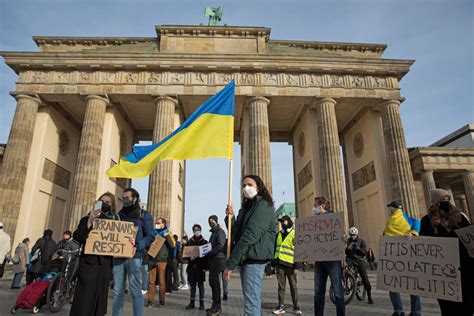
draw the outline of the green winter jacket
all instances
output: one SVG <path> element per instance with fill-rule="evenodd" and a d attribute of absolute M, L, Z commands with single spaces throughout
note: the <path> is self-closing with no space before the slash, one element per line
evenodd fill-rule
<path fill-rule="evenodd" d="M 263 261 L 266 260 L 270 261 L 274 256 L 274 245 L 276 233 L 276 224 L 275 215 L 272 206 L 265 200 L 261 196 L 257 196 L 247 208 L 239 210 L 236 222 L 232 217 L 232 250 L 230 256 L 227 261 L 226 265 L 229 270 L 234 270 L 240 264 L 247 260 Z"/>

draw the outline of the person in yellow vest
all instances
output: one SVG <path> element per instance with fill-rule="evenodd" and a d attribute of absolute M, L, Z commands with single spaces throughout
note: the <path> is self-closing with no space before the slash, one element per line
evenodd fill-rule
<path fill-rule="evenodd" d="M 285 297 L 286 279 L 288 279 L 293 303 L 293 313 L 299 315 L 303 314 L 302 313 L 298 305 L 297 274 L 300 268 L 300 264 L 294 262 L 294 242 L 295 232 L 291 218 L 286 215 L 279 219 L 282 229 L 277 235 L 275 245 L 275 257 L 272 263 L 276 268 L 276 272 L 278 284 L 278 297 L 279 303 L 277 307 L 273 312 L 273 314 L 281 314 L 285 313 L 285 308 L 284 301 Z"/>

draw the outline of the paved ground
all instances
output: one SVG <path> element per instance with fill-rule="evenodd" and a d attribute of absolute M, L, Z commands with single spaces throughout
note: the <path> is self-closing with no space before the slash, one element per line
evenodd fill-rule
<path fill-rule="evenodd" d="M 374 289 L 373 297 L 375 301 L 375 305 L 369 305 L 365 302 L 360 302 L 355 299 L 347 306 L 347 315 L 354 316 L 370 316 L 391 315 L 392 309 L 387 292 Z M 200 315 L 204 316 L 205 312 L 197 310 L 185 311 L 184 308 L 189 302 L 189 291 L 180 291 L 167 294 L 166 303 L 165 307 L 159 307 L 145 308 L 145 315 L 170 315 L 174 316 L 183 315 L 189 316 L 194 315 Z M 304 315 L 313 315 L 313 272 L 302 272 L 299 276 L 299 303 Z M 243 315 L 243 301 L 240 288 L 240 281 L 237 274 L 231 281 L 230 288 L 229 300 L 223 303 L 223 315 L 234 316 Z M 9 315 L 11 308 L 14 304 L 19 292 L 18 290 L 10 290 L 10 286 L 12 277 L 8 272 L 0 282 L 0 316 Z M 265 280 L 263 297 L 264 315 L 271 315 L 271 309 L 275 307 L 277 302 L 277 282 L 275 276 Z M 427 299 L 422 299 L 423 311 L 423 316 L 440 315 L 438 306 L 435 300 Z M 327 296 L 326 301 L 326 315 L 335 315 L 335 308 Z M 127 294 L 124 316 L 132 315 L 131 308 L 131 297 Z M 210 306 L 210 288 L 206 283 L 206 304 Z M 69 310 L 69 306 L 65 306 L 57 315 L 68 315 Z M 47 307 L 43 307 L 38 315 L 46 315 L 50 313 Z M 404 294 L 404 306 L 409 307 L 409 298 Z M 17 315 L 22 315 L 31 314 L 31 311 L 21 310 Z M 370 278 L 373 285 L 375 284 L 375 274 L 370 274 Z M 109 295 L 109 316 L 111 313 L 111 295 Z M 286 302 L 290 303 L 291 299 L 287 290 L 287 295 Z"/>

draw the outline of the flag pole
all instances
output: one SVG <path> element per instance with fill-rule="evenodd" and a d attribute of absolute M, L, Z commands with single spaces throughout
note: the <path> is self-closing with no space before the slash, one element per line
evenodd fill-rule
<path fill-rule="evenodd" d="M 233 171 L 232 173 L 233 167 L 233 159 L 229 159 L 229 182 L 228 201 L 228 205 L 232 206 L 232 185 Z M 227 251 L 227 258 L 231 257 L 230 256 L 231 247 L 232 227 L 232 216 L 229 214 L 227 219 L 228 227 Z"/>

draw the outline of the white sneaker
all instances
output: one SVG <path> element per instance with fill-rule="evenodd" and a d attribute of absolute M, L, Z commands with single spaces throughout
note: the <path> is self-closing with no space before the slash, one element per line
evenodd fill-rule
<path fill-rule="evenodd" d="M 146 295 L 148 292 L 149 291 L 144 290 L 140 291 L 142 292 L 142 295 Z"/>
<path fill-rule="evenodd" d="M 283 314 L 285 313 L 285 309 L 284 305 L 278 305 L 278 306 L 275 310 L 274 309 L 272 313 L 275 314 Z"/>
<path fill-rule="evenodd" d="M 181 290 L 188 290 L 189 289 L 188 285 L 185 285 L 181 287 Z"/>

